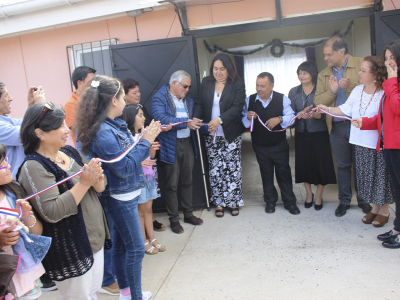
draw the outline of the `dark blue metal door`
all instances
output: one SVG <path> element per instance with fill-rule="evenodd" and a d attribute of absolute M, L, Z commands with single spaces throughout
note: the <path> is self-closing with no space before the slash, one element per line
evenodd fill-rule
<path fill-rule="evenodd" d="M 396 40 L 400 40 L 400 9 L 395 9 L 397 10 L 383 11 L 375 12 L 375 41 L 372 41 L 373 45 L 372 50 L 372 54 L 380 56 L 385 46 L 390 43 Z"/>
<path fill-rule="evenodd" d="M 178 70 L 185 70 L 190 74 L 192 79 L 191 86 L 189 93 L 193 99 L 197 99 L 199 82 L 199 77 L 197 63 L 197 55 L 195 45 L 195 39 L 191 36 L 182 37 L 114 45 L 110 46 L 113 72 L 113 76 L 122 80 L 126 78 L 131 78 L 139 82 L 141 95 L 141 104 L 145 106 L 148 112 L 150 112 L 152 97 L 164 84 L 168 83 L 172 73 Z M 196 157 L 193 173 L 193 203 L 194 207 L 202 207 L 206 205 L 206 201 L 202 175 L 200 162 L 200 158 Z M 165 210 L 165 205 L 163 199 L 154 202 L 153 207 L 153 211 L 161 211 Z"/>

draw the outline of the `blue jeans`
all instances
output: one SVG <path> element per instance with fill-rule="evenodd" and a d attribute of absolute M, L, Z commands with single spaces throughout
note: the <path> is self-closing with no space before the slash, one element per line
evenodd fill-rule
<path fill-rule="evenodd" d="M 108 250 L 104 249 L 104 273 L 103 278 L 102 287 L 105 287 L 115 283 L 115 278 L 114 276 L 115 274 L 113 266 L 112 257 L 112 249 L 108 249 Z M 113 232 L 114 223 L 112 217 L 107 214 L 106 214 L 109 230 L 111 237 L 114 235 Z"/>
<path fill-rule="evenodd" d="M 107 214 L 113 219 L 114 225 L 112 231 L 112 236 L 113 248 L 112 257 L 114 269 L 118 282 L 120 291 L 129 287 L 131 291 L 131 298 L 134 300 L 142 300 L 141 277 L 142 262 L 145 250 L 143 240 L 138 212 L 138 197 L 129 201 L 120 201 L 115 199 L 110 196 L 99 196 L 100 199 Z"/>

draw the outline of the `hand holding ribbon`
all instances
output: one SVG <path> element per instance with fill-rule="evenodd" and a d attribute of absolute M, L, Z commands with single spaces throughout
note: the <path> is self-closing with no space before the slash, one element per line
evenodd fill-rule
<path fill-rule="evenodd" d="M 202 122 L 203 121 L 197 118 L 193 118 L 193 120 L 189 119 L 187 120 L 192 122 L 188 123 L 188 128 L 192 130 L 196 130 L 200 128 L 202 126 L 203 126 Z"/>
<path fill-rule="evenodd" d="M 351 121 L 353 119 L 349 117 L 344 115 L 339 107 L 328 107 L 324 105 L 321 104 L 319 105 L 312 110 L 316 112 L 321 112 L 336 118 L 338 118 Z"/>
<path fill-rule="evenodd" d="M 356 127 L 357 128 L 361 128 L 362 126 L 362 118 L 360 117 L 356 118 L 351 120 L 352 125 Z"/>
<path fill-rule="evenodd" d="M 211 133 L 215 133 L 220 125 L 221 125 L 219 119 L 217 118 L 215 118 L 211 120 L 208 124 L 208 131 Z"/>
<path fill-rule="evenodd" d="M 314 111 L 312 111 L 313 105 L 309 105 L 311 106 L 306 107 L 303 111 L 299 112 L 298 117 L 298 119 L 310 119 L 314 117 Z"/>

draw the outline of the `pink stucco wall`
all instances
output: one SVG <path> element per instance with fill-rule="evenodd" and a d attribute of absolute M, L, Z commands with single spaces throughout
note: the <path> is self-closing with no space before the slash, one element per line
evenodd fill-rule
<path fill-rule="evenodd" d="M 0 39 L 0 52 L 2 59 L 0 71 L 0 81 L 5 83 L 14 99 L 12 117 L 22 117 L 25 111 L 27 88 L 31 85 L 42 85 L 46 91 L 46 96 L 49 101 L 62 104 L 69 98 L 71 93 L 66 52 L 66 46 L 69 45 L 113 38 L 118 38 L 120 43 L 136 42 L 137 38 L 134 19 L 127 16 L 100 21 L 64 27 Z M 189 27 L 196 27 L 275 17 L 275 0 L 244 0 L 244 1 L 212 5 L 193 6 L 187 8 Z M 170 28 L 176 14 L 172 8 L 145 13 L 137 18 L 137 23 L 140 41 L 166 38 L 170 29 L 169 37 L 175 37 L 180 36 L 180 25 L 177 17 Z M 331 1 L 309 0 L 281 0 L 283 15 L 302 13 L 360 5 L 370 5 L 373 0 L 341 0 Z M 394 0 L 400 5 L 400 0 Z"/>

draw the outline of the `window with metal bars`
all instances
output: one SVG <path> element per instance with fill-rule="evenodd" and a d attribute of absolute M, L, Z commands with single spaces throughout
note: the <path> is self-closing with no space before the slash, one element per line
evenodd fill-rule
<path fill-rule="evenodd" d="M 76 67 L 82 66 L 86 66 L 91 67 L 97 70 L 96 74 L 101 75 L 113 76 L 112 71 L 112 66 L 111 57 L 110 53 L 109 46 L 118 44 L 118 38 L 112 38 L 112 39 L 90 42 L 72 45 L 66 47 L 68 63 L 70 80 L 71 86 L 71 91 L 73 91 L 72 73 Z"/>

